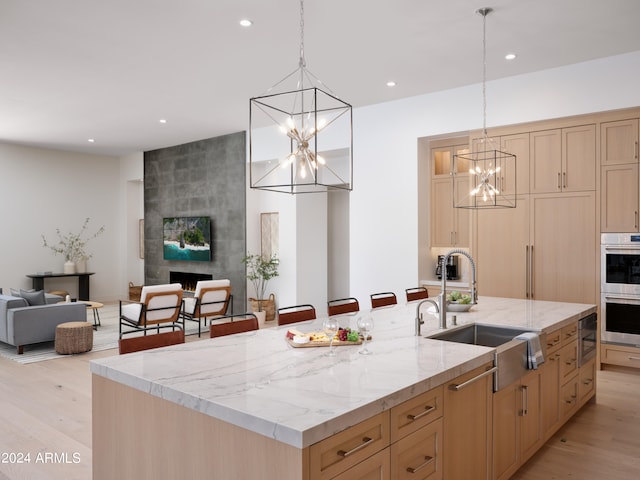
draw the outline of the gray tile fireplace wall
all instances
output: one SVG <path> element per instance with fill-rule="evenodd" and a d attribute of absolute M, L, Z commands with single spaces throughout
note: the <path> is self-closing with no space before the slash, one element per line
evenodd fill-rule
<path fill-rule="evenodd" d="M 145 285 L 169 283 L 169 271 L 176 271 L 211 274 L 214 279 L 227 278 L 231 281 L 235 314 L 246 310 L 246 291 L 245 268 L 242 262 L 246 249 L 246 211 L 245 206 L 246 138 L 245 131 L 233 134 L 146 152 L 144 156 L 144 211 Z M 211 262 L 185 261 L 169 261 L 163 259 L 163 217 L 210 216 L 212 224 L 212 258 Z"/>

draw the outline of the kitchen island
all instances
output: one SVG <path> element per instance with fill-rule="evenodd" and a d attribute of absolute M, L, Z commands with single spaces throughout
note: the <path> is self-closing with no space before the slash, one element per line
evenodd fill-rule
<path fill-rule="evenodd" d="M 358 355 L 359 346 L 338 346 L 334 357 L 327 356 L 327 348 L 294 348 L 285 341 L 286 327 L 278 327 L 93 361 L 93 458 L 94 478 L 268 478 L 289 479 L 330 478 L 313 472 L 313 447 L 349 429 L 378 419 L 399 407 L 493 361 L 494 348 L 433 340 L 423 337 L 439 331 L 437 315 L 426 315 L 421 337 L 414 336 L 416 303 L 360 313 L 373 315 L 375 324 L 370 356 Z M 470 312 L 456 314 L 458 324 L 479 323 L 515 326 L 541 332 L 556 330 L 594 311 L 595 305 L 588 305 L 481 297 Z M 320 330 L 320 320 L 295 325 L 304 331 Z M 354 327 L 357 315 L 341 317 L 342 326 Z"/>

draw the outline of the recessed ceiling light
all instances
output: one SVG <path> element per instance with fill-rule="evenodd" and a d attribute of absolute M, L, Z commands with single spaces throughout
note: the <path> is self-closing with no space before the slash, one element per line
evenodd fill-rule
<path fill-rule="evenodd" d="M 161 119 L 160 118 L 159 123 L 164 124 L 168 123 L 167 122 L 167 120 L 165 119 Z"/>
<path fill-rule="evenodd" d="M 389 81 L 385 84 L 389 87 L 395 87 L 397 85 L 395 81 Z"/>
<path fill-rule="evenodd" d="M 516 54 L 512 53 L 509 53 L 505 55 L 505 59 L 508 60 L 512 60 L 516 58 Z"/>
<path fill-rule="evenodd" d="M 244 27 L 248 27 L 252 25 L 253 23 L 251 20 L 247 19 L 243 19 L 239 21 L 240 25 Z"/>
<path fill-rule="evenodd" d="M 87 141 L 90 143 L 94 143 L 95 141 L 95 139 L 91 138 L 90 137 Z"/>

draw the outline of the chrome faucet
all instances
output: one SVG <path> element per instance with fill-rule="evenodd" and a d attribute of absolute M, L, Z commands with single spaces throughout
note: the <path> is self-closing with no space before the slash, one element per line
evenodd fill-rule
<path fill-rule="evenodd" d="M 424 322 L 420 313 L 421 306 L 425 303 L 430 303 L 434 305 L 436 309 L 436 312 L 439 312 L 440 310 L 437 302 L 432 299 L 423 299 L 416 307 L 415 330 L 415 336 L 421 336 L 421 326 Z"/>
<path fill-rule="evenodd" d="M 442 274 L 440 299 L 439 322 L 439 329 L 447 329 L 446 320 L 447 303 L 446 296 L 446 266 L 451 255 L 456 254 L 462 255 L 468 258 L 472 268 L 472 277 L 471 292 L 472 304 L 477 304 L 476 273 L 476 268 L 474 260 L 468 252 L 460 249 L 454 249 L 443 256 L 441 262 Z"/>

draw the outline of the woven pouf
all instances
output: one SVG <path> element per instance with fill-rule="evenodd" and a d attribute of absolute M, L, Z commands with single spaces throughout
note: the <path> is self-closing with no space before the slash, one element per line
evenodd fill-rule
<path fill-rule="evenodd" d="M 55 351 L 59 354 L 71 354 L 87 352 L 91 350 L 93 346 L 93 324 L 89 322 L 67 322 L 58 325 L 56 328 L 55 339 Z"/>

